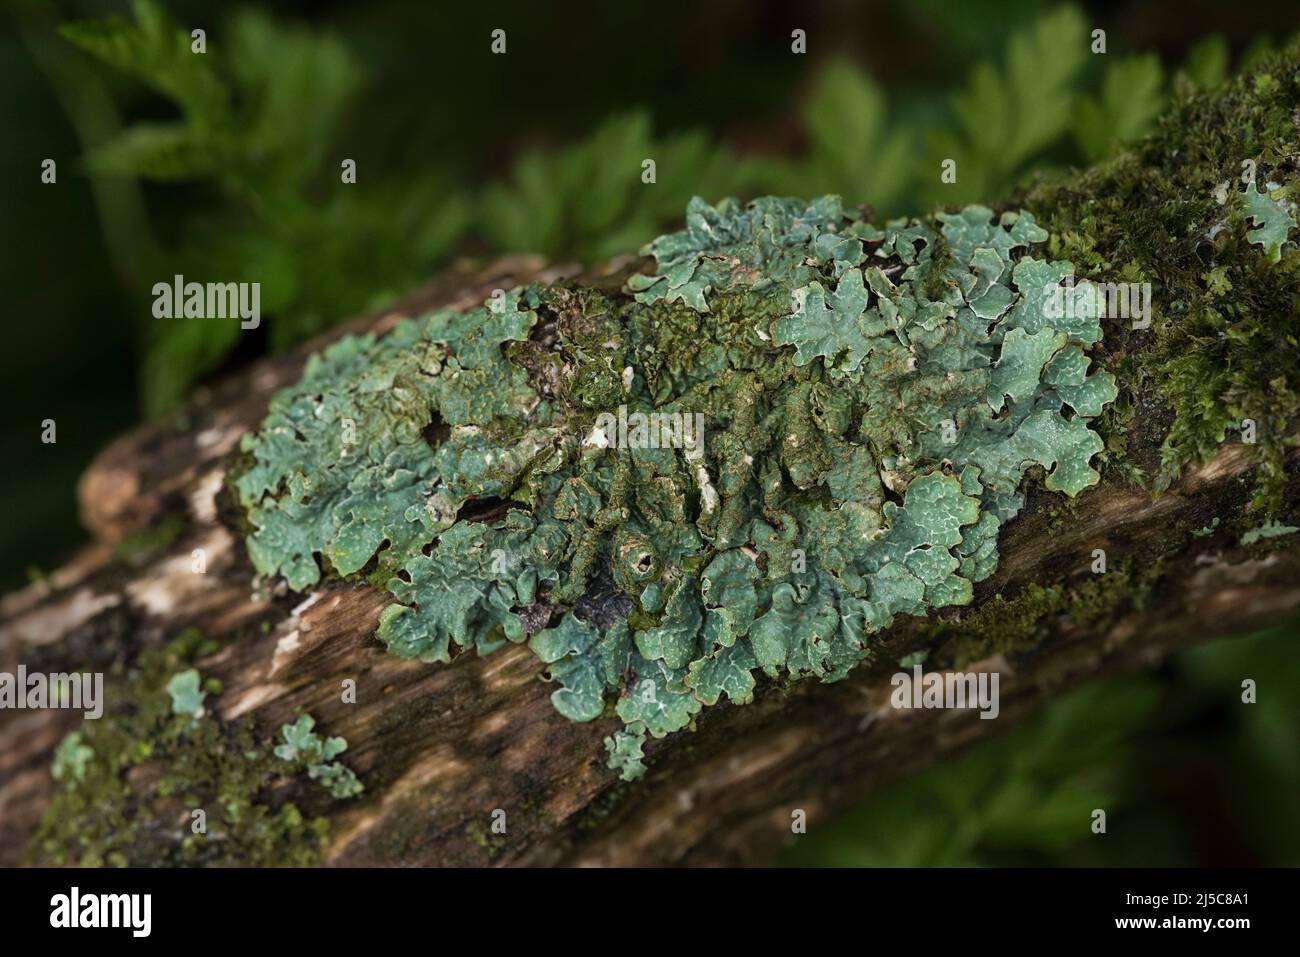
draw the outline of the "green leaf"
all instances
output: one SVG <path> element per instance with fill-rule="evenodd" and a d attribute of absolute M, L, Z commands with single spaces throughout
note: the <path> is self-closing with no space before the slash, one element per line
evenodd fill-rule
<path fill-rule="evenodd" d="M 751 165 L 729 156 L 699 132 L 655 138 L 648 113 L 635 111 L 614 115 L 597 126 L 586 138 L 560 151 L 530 150 L 516 161 L 508 182 L 487 185 L 481 196 L 477 220 L 481 231 L 501 249 L 510 252 L 538 252 L 555 259 L 568 258 L 596 261 L 641 245 L 677 216 L 682 204 L 697 192 L 708 195 L 748 188 Z M 644 161 L 655 161 L 655 182 L 643 182 Z"/>
<path fill-rule="evenodd" d="M 358 183 L 339 186 L 339 130 L 364 78 L 359 61 L 340 38 L 325 31 L 287 25 L 259 11 L 238 10 L 209 35 L 208 53 L 191 52 L 192 37 L 151 0 L 136 0 L 133 20 L 121 17 L 66 25 L 64 36 L 105 63 L 138 78 L 166 98 L 181 115 L 176 122 L 140 122 L 87 152 L 86 163 L 91 175 L 196 181 L 210 188 L 188 192 L 170 214 L 185 221 L 182 241 L 166 247 L 149 268 L 164 278 L 181 273 L 191 280 L 260 283 L 262 316 L 272 348 L 283 349 L 337 321 L 382 305 L 425 279 L 461 235 L 469 219 L 470 203 L 436 171 L 416 173 L 361 166 Z M 241 339 L 237 323 L 193 320 L 150 324 L 141 345 L 144 403 L 153 416 L 173 408 L 196 379 L 216 367 Z"/>
<path fill-rule="evenodd" d="M 1163 70 L 1156 54 L 1140 54 L 1108 61 L 1100 95 L 1083 98 L 1078 105 L 1073 134 L 1080 149 L 1089 162 L 1094 163 L 1114 154 L 1118 148 L 1139 138 L 1148 131 L 1164 108 Z"/>
<path fill-rule="evenodd" d="M 247 99 L 257 104 L 239 138 L 240 162 L 274 179 L 276 191 L 297 189 L 305 177 L 313 177 L 327 161 L 345 110 L 365 79 L 357 59 L 340 38 L 325 32 L 281 25 L 261 10 L 246 9 L 237 11 L 229 22 L 228 59 L 232 85 Z M 267 190 L 265 179 L 258 184 L 262 192 Z M 337 171 L 337 159 L 329 165 Z"/>
<path fill-rule="evenodd" d="M 178 26 L 155 0 L 133 0 L 134 23 L 121 16 L 114 16 L 100 22 L 88 21 L 65 24 L 60 31 L 64 37 L 114 68 L 135 76 L 178 103 L 192 123 L 210 129 L 223 125 L 228 118 L 228 90 L 216 74 L 208 54 L 196 55 L 191 50 L 192 39 L 189 32 Z"/>
<path fill-rule="evenodd" d="M 1028 27 L 1015 32 L 1008 41 L 1001 68 L 985 61 L 975 65 L 965 86 L 951 99 L 960 134 L 936 134 L 931 142 L 925 182 L 927 197 L 936 204 L 951 204 L 999 194 L 1011 186 L 1027 162 L 1057 139 L 1067 128 L 1073 114 L 1076 78 L 1088 54 L 1087 27 L 1079 9 L 1065 5 L 1039 17 Z M 956 183 L 943 184 L 938 177 L 943 159 L 956 159 Z"/>
<path fill-rule="evenodd" d="M 1197 90 L 1204 91 L 1211 90 L 1223 83 L 1227 76 L 1230 58 L 1230 50 L 1226 38 L 1220 34 L 1214 34 L 1197 42 L 1188 52 L 1179 74 L 1190 81 Z"/>
<path fill-rule="evenodd" d="M 885 213 L 898 205 L 913 171 L 912 142 L 906 132 L 889 128 L 885 97 L 878 85 L 852 63 L 836 59 L 820 69 L 814 81 L 813 91 L 802 113 L 811 147 L 803 169 L 807 187 L 797 191 L 809 193 L 826 192 L 861 198 Z"/>
<path fill-rule="evenodd" d="M 177 318 L 170 320 L 160 320 L 146 354 L 141 372 L 148 411 L 155 415 L 172 406 L 184 397 L 188 388 L 195 378 L 217 367 L 224 355 L 238 340 L 240 325 L 237 320 L 227 321 Z"/>
<path fill-rule="evenodd" d="M 84 163 L 93 175 L 126 175 L 161 181 L 175 181 L 199 178 L 211 174 L 219 165 L 219 156 L 210 144 L 201 141 L 191 126 L 178 123 L 140 123 L 121 132 L 114 138 L 87 152 Z"/>

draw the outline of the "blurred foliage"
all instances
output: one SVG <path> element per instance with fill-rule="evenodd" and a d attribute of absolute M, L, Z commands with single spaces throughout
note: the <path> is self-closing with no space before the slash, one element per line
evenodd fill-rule
<path fill-rule="evenodd" d="M 1106 72 L 1099 95 L 1082 98 L 1078 105 L 1073 134 L 1079 149 L 1089 161 L 1104 159 L 1119 144 L 1133 140 L 1147 130 L 1159 114 L 1164 104 L 1162 67 L 1157 57 L 1150 53 L 1117 59 Z"/>
<path fill-rule="evenodd" d="M 937 169 L 946 157 L 957 161 L 957 181 L 948 189 L 933 176 L 926 176 L 926 195 L 938 202 L 966 201 L 989 200 L 1012 185 L 1027 163 L 1052 146 L 1067 130 L 1078 93 L 1077 81 L 1088 56 L 1088 35 L 1083 15 L 1075 7 L 1061 7 L 1039 18 L 1010 36 L 1000 62 L 990 59 L 977 62 L 964 86 L 953 94 L 951 104 L 957 129 L 938 131 L 929 139 L 930 170 Z"/>
<path fill-rule="evenodd" d="M 507 182 L 488 184 L 482 192 L 477 226 L 498 250 L 540 252 L 558 259 L 572 258 L 592 262 L 631 252 L 656 235 L 661 226 L 680 218 L 692 194 L 712 196 L 733 192 L 753 192 L 754 165 L 730 157 L 699 132 L 654 139 L 649 113 L 635 111 L 610 117 L 581 141 L 559 152 L 529 151 L 517 161 Z M 654 159 L 656 180 L 651 189 L 642 180 L 642 163 Z"/>
<path fill-rule="evenodd" d="M 137 122 L 87 152 L 84 166 L 93 176 L 132 176 L 159 182 L 190 181 L 209 187 L 197 197 L 149 273 L 164 281 L 178 273 L 200 281 L 260 281 L 262 311 L 276 319 L 267 326 L 271 349 L 281 349 L 421 281 L 454 244 L 468 220 L 468 206 L 436 172 L 360 189 L 332 188 L 342 180 L 336 149 L 340 117 L 354 102 L 361 75 L 357 62 L 337 36 L 279 23 L 263 12 L 245 9 L 231 14 L 222 43 L 200 56 L 191 51 L 191 37 L 153 0 L 134 0 L 134 22 L 123 17 L 65 25 L 63 36 L 100 60 L 135 77 L 173 102 L 181 115 L 178 120 Z M 151 324 L 143 371 L 146 409 L 158 413 L 175 405 L 199 376 L 213 367 L 235 346 L 241 331 L 237 322 L 164 322 Z"/>
<path fill-rule="evenodd" d="M 817 72 L 801 115 L 808 150 L 804 156 L 792 161 L 774 161 L 768 165 L 762 186 L 771 193 L 810 196 L 838 192 L 847 203 L 871 203 L 876 210 L 891 214 L 909 206 L 907 191 L 917 174 L 913 132 L 889 121 L 887 100 L 883 89 L 857 65 L 841 60 L 831 60 Z"/>
<path fill-rule="evenodd" d="M 845 59 L 828 59 L 813 75 L 799 114 L 804 147 L 797 155 L 739 154 L 700 131 L 656 136 L 649 110 L 636 109 L 609 116 L 583 138 L 560 149 L 531 148 L 517 158 L 505 176 L 470 193 L 434 162 L 373 183 L 358 171 L 359 187 L 341 188 L 338 168 L 343 117 L 366 105 L 358 95 L 366 73 L 341 37 L 249 10 L 236 10 L 207 54 L 192 54 L 190 34 L 171 19 L 157 0 L 133 0 L 134 17 L 70 23 L 61 32 L 77 46 L 169 99 L 180 118 L 137 121 L 85 153 L 88 174 L 202 185 L 168 216 L 169 237 L 118 258 L 147 261 L 146 274 L 260 282 L 271 350 L 284 348 L 363 309 L 380 305 L 424 280 L 460 243 L 478 241 L 490 249 L 593 262 L 633 250 L 678 221 L 690 196 L 839 194 L 889 216 L 1003 196 L 1033 167 L 1100 160 L 1148 130 L 1170 95 L 1165 71 L 1155 54 L 1111 55 L 1090 71 L 1087 21 L 1078 8 L 1064 5 L 1035 15 L 1008 35 L 1001 49 L 983 50 L 959 89 L 931 92 L 928 104 L 893 111 L 883 87 L 860 66 Z M 241 331 L 234 323 L 172 322 L 148 324 L 142 374 L 146 410 L 157 414 L 175 406 L 195 380 L 216 367 L 236 346 Z M 1226 72 L 1226 47 L 1213 39 L 1195 49 L 1179 75 L 1184 93 L 1219 82 Z M 938 170 L 945 159 L 956 160 L 957 182 L 942 183 Z M 656 162 L 655 183 L 641 181 L 646 159 Z"/>
<path fill-rule="evenodd" d="M 1300 657 L 1295 656 L 1299 622 L 1248 637 L 1218 640 L 1181 653 L 1157 671 L 1114 679 L 1069 693 L 1024 722 L 979 745 L 966 755 L 894 786 L 839 819 L 820 825 L 810 821 L 808 835 L 795 838 L 782 863 L 830 866 L 948 866 L 1052 864 L 1132 866 L 1233 865 L 1288 865 L 1300 860 L 1300 750 L 1295 747 L 1295 716 L 1300 713 Z M 1243 704 L 1241 682 L 1248 677 L 1257 681 L 1258 703 Z M 1092 834 L 1092 811 L 1105 809 L 1107 834 Z"/>

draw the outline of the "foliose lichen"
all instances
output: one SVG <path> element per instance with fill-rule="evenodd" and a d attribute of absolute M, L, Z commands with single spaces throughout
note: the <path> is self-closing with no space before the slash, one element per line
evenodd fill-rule
<path fill-rule="evenodd" d="M 309 715 L 304 714 L 291 724 L 282 725 L 280 732 L 283 741 L 275 747 L 273 754 L 283 762 L 305 769 L 312 780 L 316 780 L 335 798 L 342 799 L 354 797 L 362 793 L 365 788 L 352 770 L 334 759 L 348 749 L 347 740 L 338 736 L 322 738 L 314 732 L 315 720 Z"/>
<path fill-rule="evenodd" d="M 1289 232 L 1298 226 L 1293 214 L 1296 205 L 1286 200 L 1282 187 L 1276 183 L 1267 183 L 1265 193 L 1259 192 L 1253 180 L 1240 195 L 1243 208 L 1256 227 L 1247 232 L 1248 241 L 1263 248 L 1272 263 L 1280 262 L 1283 245 L 1287 242 Z"/>
<path fill-rule="evenodd" d="M 192 668 L 175 674 L 167 684 L 166 689 L 171 699 L 172 714 L 187 715 L 196 719 L 203 714 L 202 702 L 206 694 L 201 687 L 201 677 L 197 669 Z"/>
<path fill-rule="evenodd" d="M 996 569 L 998 530 L 1023 507 L 1026 471 L 1040 469 L 1047 488 L 1073 496 L 1099 480 L 1090 462 L 1103 443 L 1089 424 L 1117 394 L 1111 374 L 1092 370 L 1088 351 L 1102 336 L 1096 301 L 1070 264 L 1034 255 L 1047 236 L 1028 212 L 993 213 L 985 207 L 877 226 L 853 217 L 831 195 L 817 200 L 691 201 L 684 230 L 651 242 L 656 269 L 631 278 L 624 293 L 536 284 L 493 295 L 482 308 L 403 320 L 385 335 L 348 336 L 311 358 L 300 382 L 275 396 L 261 429 L 245 437 L 246 466 L 233 482 L 253 528 L 247 548 L 258 571 L 304 590 L 328 572 L 384 579 L 395 600 L 381 615 L 378 636 L 396 655 L 446 662 L 456 647 L 486 653 L 506 642 L 528 642 L 557 684 L 554 707 L 571 720 L 591 721 L 613 710 L 626 725 L 606 742 L 611 764 L 630 780 L 643 772 L 642 741 L 686 728 L 705 706 L 752 699 L 758 674 L 838 680 L 873 653 L 872 637 L 895 619 L 972 601 L 972 587 Z"/>
<path fill-rule="evenodd" d="M 1262 525 L 1248 530 L 1241 536 L 1240 543 L 1247 546 L 1255 544 L 1262 540 L 1290 535 L 1300 531 L 1300 527 L 1283 524 L 1279 522 L 1267 522 Z"/>
<path fill-rule="evenodd" d="M 25 862 L 38 865 L 123 866 L 302 866 L 318 864 L 330 825 L 325 817 L 307 817 L 294 803 L 273 797 L 276 786 L 305 771 L 337 796 L 351 796 L 360 786 L 338 788 L 339 779 L 356 781 L 352 773 L 312 774 L 307 755 L 288 762 L 272 750 L 248 717 L 226 722 L 203 712 L 201 700 L 222 690 L 216 679 L 203 679 L 193 664 L 217 646 L 191 628 L 162 647 L 147 648 L 131 663 L 116 663 L 107 677 L 104 715 L 69 733 L 55 749 L 51 773 L 59 785 L 28 848 Z M 326 761 L 341 750 L 336 743 L 319 752 Z"/>
<path fill-rule="evenodd" d="M 51 769 L 51 773 L 55 780 L 62 781 L 66 779 L 72 781 L 84 781 L 87 764 L 94 756 L 94 750 L 84 743 L 81 732 L 75 731 L 66 735 L 55 749 Z"/>

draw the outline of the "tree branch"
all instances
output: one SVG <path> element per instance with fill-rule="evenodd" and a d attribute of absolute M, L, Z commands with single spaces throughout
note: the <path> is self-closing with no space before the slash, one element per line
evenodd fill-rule
<path fill-rule="evenodd" d="M 0 670 L 102 670 L 195 625 L 224 644 L 197 667 L 223 684 L 211 710 L 224 723 L 248 716 L 266 734 L 305 711 L 351 744 L 346 757 L 367 787 L 353 802 L 324 802 L 293 783 L 282 792 L 329 817 L 332 830 L 322 859 L 334 864 L 635 864 L 759 862 L 788 836 L 793 808 L 822 820 L 892 781 L 944 760 L 1082 682 L 1148 664 L 1199 639 L 1253 630 L 1300 613 L 1300 535 L 1240 545 L 1259 459 L 1252 447 L 1230 441 L 1155 498 L 1115 468 L 1064 512 L 1061 497 L 1031 490 L 1027 507 L 1002 533 L 997 574 L 977 587 L 975 604 L 930 620 L 901 620 L 883 636 L 879 657 L 838 684 L 761 685 L 752 705 L 706 708 L 695 730 L 648 744 L 646 778 L 626 785 L 604 766 L 602 739 L 617 727 L 615 718 L 575 724 L 555 713 L 536 657 L 520 646 L 438 667 L 392 657 L 373 637 L 378 614 L 391 598 L 365 584 L 331 581 L 304 595 L 251 595 L 252 570 L 222 486 L 242 434 L 260 422 L 272 393 L 296 379 L 315 343 L 292 355 L 264 361 L 195 397 L 185 428 L 145 426 L 111 445 L 86 472 L 80 491 L 83 519 L 97 539 L 62 569 L 0 603 Z M 73 711 L 0 711 L 0 864 L 17 861 L 56 789 L 49 771 L 52 750 L 78 720 Z M 925 648 L 932 666 L 1001 673 L 1000 720 L 982 721 L 974 710 L 898 711 L 888 703 L 898 656 Z M 331 333 L 390 328 L 399 316 L 435 306 L 478 304 L 493 288 L 572 276 L 576 270 L 513 259 L 477 275 L 453 271 L 401 308 Z M 1148 384 L 1163 361 L 1133 349 L 1141 376 L 1121 382 L 1141 414 L 1115 427 L 1127 441 L 1126 461 L 1154 471 L 1169 424 L 1168 402 Z M 1084 194 L 1055 187 L 1032 195 L 1074 218 L 1120 174 L 1093 171 Z M 179 517 L 180 535 L 154 554 L 126 561 L 122 548 L 141 531 Z M 1295 432 L 1286 432 L 1282 500 L 1286 512 L 1300 504 Z M 1102 576 L 1089 569 L 1095 548 L 1105 549 L 1110 569 Z M 206 554 L 206 572 L 193 573 L 189 556 L 200 547 Z M 341 702 L 341 682 L 356 680 L 356 704 Z M 615 266 L 582 281 L 617 285 Z M 1167 153 L 1162 174 L 1177 178 L 1182 160 Z M 496 809 L 506 813 L 506 834 L 489 830 Z M 1190 260 L 1195 243 L 1167 254 Z"/>

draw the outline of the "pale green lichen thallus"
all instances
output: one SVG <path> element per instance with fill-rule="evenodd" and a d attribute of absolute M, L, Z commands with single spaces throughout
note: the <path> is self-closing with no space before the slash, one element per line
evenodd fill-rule
<path fill-rule="evenodd" d="M 1025 211 L 995 215 L 983 207 L 877 227 L 846 214 L 837 197 L 690 203 L 685 229 L 650 243 L 654 274 L 634 275 L 622 294 L 568 285 L 519 287 L 467 312 L 444 310 L 401 322 L 387 335 L 348 336 L 311 359 L 300 382 L 276 395 L 262 427 L 245 438 L 246 460 L 235 482 L 251 523 L 248 550 L 257 570 L 305 590 L 327 573 L 384 582 L 394 600 L 381 617 L 378 637 L 400 656 L 448 662 L 456 647 L 488 652 L 506 642 L 528 642 L 559 687 L 552 700 L 565 717 L 586 722 L 613 710 L 626 726 L 606 741 L 610 764 L 630 779 L 641 774 L 643 736 L 677 732 L 724 696 L 739 705 L 752 699 L 757 673 L 836 680 L 873 653 L 873 637 L 895 618 L 972 601 L 972 586 L 995 571 L 999 528 L 1020 511 L 1027 469 L 1041 466 L 1048 489 L 1075 495 L 1099 479 L 1090 461 L 1103 442 L 1088 425 L 1117 394 L 1113 376 L 1093 369 L 1088 350 L 1102 338 L 1099 318 L 1086 309 L 1054 310 L 1048 300 L 1074 267 L 1034 254 L 1048 236 Z M 678 442 L 685 420 L 704 423 L 698 441 Z"/>

